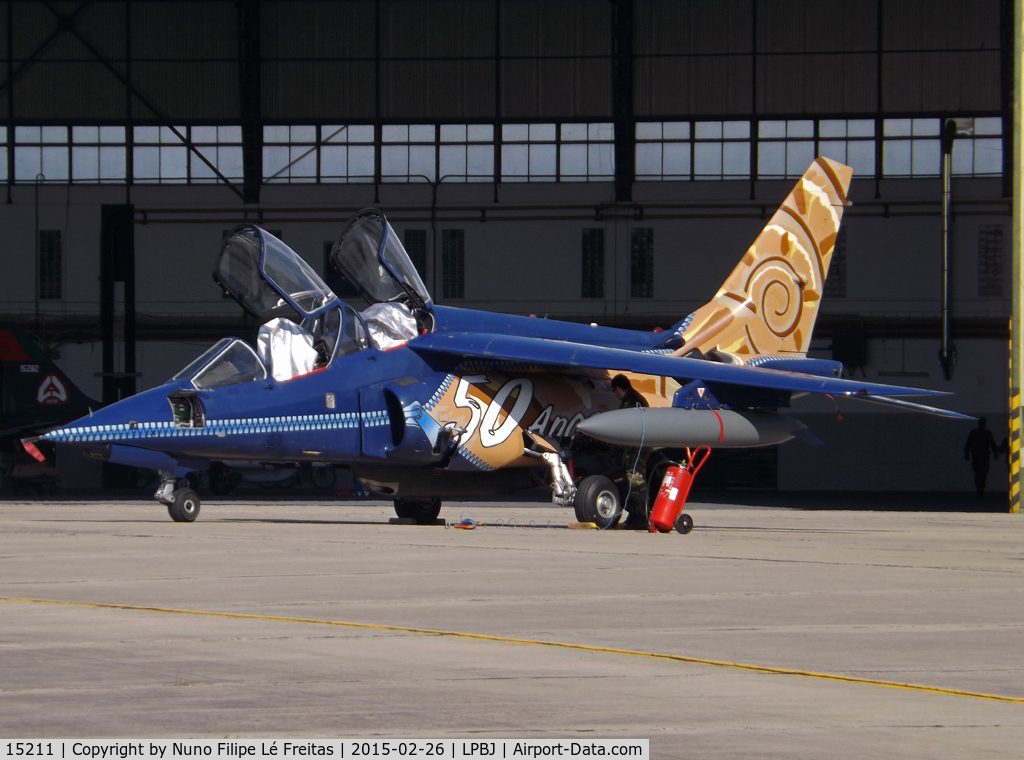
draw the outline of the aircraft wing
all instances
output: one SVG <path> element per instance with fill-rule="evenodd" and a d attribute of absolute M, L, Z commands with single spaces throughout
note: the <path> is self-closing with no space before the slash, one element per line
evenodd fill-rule
<path fill-rule="evenodd" d="M 949 418 L 977 421 L 978 418 L 971 416 L 944 409 L 911 402 L 886 396 L 872 395 L 855 395 L 850 397 L 868 402 L 876 403 L 913 411 L 926 413 Z"/>
<path fill-rule="evenodd" d="M 422 335 L 409 342 L 407 347 L 422 355 L 440 355 L 574 369 L 597 369 L 624 371 L 748 387 L 785 391 L 855 396 L 902 396 L 951 395 L 945 392 L 872 383 L 850 379 L 823 377 L 801 373 L 721 363 L 708 360 L 641 352 L 546 339 L 483 333 L 449 332 Z"/>

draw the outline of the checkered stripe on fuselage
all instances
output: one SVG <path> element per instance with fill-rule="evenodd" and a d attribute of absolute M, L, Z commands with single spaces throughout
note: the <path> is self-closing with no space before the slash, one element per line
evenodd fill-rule
<path fill-rule="evenodd" d="M 214 420 L 207 420 L 203 428 L 178 428 L 170 421 L 123 423 L 123 424 L 65 427 L 46 433 L 44 439 L 61 443 L 74 443 L 170 437 L 182 437 L 231 435 L 358 428 L 360 423 L 360 412 L 317 415 L 302 415 Z M 363 424 L 370 427 L 388 423 L 387 411 L 362 412 Z"/>

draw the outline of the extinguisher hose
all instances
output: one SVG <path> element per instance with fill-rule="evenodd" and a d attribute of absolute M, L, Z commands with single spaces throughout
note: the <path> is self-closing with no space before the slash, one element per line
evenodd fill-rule
<path fill-rule="evenodd" d="M 645 426 L 644 407 L 640 406 L 641 430 L 641 436 L 639 448 L 637 450 L 637 455 L 631 470 L 633 474 L 629 479 L 629 485 L 623 506 L 623 512 L 628 508 L 633 488 L 633 482 L 642 454 L 643 447 L 645 440 Z M 648 516 L 647 504 L 644 504 L 644 510 L 645 520 Z M 646 472 L 642 475 L 646 479 Z M 608 529 L 609 525 L 602 529 Z"/>

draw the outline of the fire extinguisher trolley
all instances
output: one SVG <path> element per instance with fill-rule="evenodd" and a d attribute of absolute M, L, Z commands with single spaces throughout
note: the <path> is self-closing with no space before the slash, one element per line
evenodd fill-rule
<path fill-rule="evenodd" d="M 649 531 L 666 533 L 673 529 L 682 534 L 690 533 L 693 526 L 692 518 L 683 511 L 694 478 L 705 462 L 710 454 L 710 446 L 701 446 L 695 450 L 687 463 L 669 466 L 666 471 L 649 518 Z"/>

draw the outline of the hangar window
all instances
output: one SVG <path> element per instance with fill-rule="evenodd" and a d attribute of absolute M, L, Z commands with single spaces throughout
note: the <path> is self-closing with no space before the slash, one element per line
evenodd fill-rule
<path fill-rule="evenodd" d="M 883 172 L 886 177 L 912 177 L 939 176 L 941 169 L 940 119 L 885 119 L 883 127 Z"/>
<path fill-rule="evenodd" d="M 636 126 L 635 171 L 637 181 L 688 180 L 692 179 L 692 157 L 691 122 L 640 122 Z"/>
<path fill-rule="evenodd" d="M 758 164 L 757 173 L 760 178 L 774 178 L 797 177 L 802 175 L 815 158 L 815 122 L 811 120 L 774 121 L 770 120 L 758 122 Z"/>
<path fill-rule="evenodd" d="M 439 182 L 494 182 L 494 125 L 441 124 L 440 129 L 440 140 L 439 157 L 440 163 Z"/>
<path fill-rule="evenodd" d="M 196 149 L 228 179 L 239 180 L 243 178 L 241 126 L 236 126 L 204 127 L 191 127 L 189 136 Z M 195 152 L 190 152 L 190 181 L 197 183 L 213 183 L 221 181 L 210 168 Z"/>
<path fill-rule="evenodd" d="M 699 180 L 749 178 L 751 170 L 750 163 L 750 123 L 746 121 L 694 122 L 694 132 L 693 177 Z"/>
<path fill-rule="evenodd" d="M 952 169 L 953 174 L 963 176 L 997 176 L 1002 174 L 1003 166 L 1002 121 L 1000 117 L 958 120 L 961 133 L 967 130 L 970 134 L 957 136 L 953 144 Z"/>
<path fill-rule="evenodd" d="M 381 162 L 381 178 L 383 182 L 434 182 L 436 175 L 436 127 L 432 125 L 384 125 L 382 129 Z"/>
<path fill-rule="evenodd" d="M 315 182 L 317 177 L 317 127 L 310 126 L 264 126 L 263 164 L 264 182 Z"/>
<path fill-rule="evenodd" d="M 374 175 L 375 152 L 374 145 L 374 127 L 370 125 L 328 125 L 319 128 L 321 137 L 319 165 L 321 182 L 372 182 Z"/>
<path fill-rule="evenodd" d="M 53 126 L 34 127 L 18 126 L 15 130 L 15 160 L 14 164 L 15 182 L 34 182 L 38 179 L 49 182 L 66 182 L 70 179 L 69 172 L 69 128 Z"/>
<path fill-rule="evenodd" d="M 8 177 L 7 172 L 7 159 L 8 155 L 7 136 L 7 127 L 3 125 L 0 129 L 0 163 L 3 163 L 0 167 L 0 180 L 7 182 Z"/>
<path fill-rule="evenodd" d="M 818 122 L 818 144 L 817 155 L 832 159 L 852 167 L 855 177 L 873 177 L 875 173 L 875 122 L 871 119 L 860 119 L 856 120 L 822 120 Z"/>
<path fill-rule="evenodd" d="M 562 124 L 560 128 L 561 143 L 559 147 L 559 172 L 561 181 L 612 181 L 614 177 L 614 126 L 610 123 L 592 123 L 590 124 Z"/>
<path fill-rule="evenodd" d="M 188 149 L 169 127 L 136 127 L 134 131 L 133 170 L 133 177 L 136 182 L 177 183 L 186 183 L 188 178 Z M 177 127 L 178 131 L 184 134 L 186 127 Z"/>
<path fill-rule="evenodd" d="M 126 127 L 110 126 L 72 126 L 71 165 L 72 181 L 76 183 L 123 183 L 126 178 Z"/>
<path fill-rule="evenodd" d="M 502 180 L 512 182 L 611 181 L 614 176 L 614 126 L 610 123 L 594 123 L 568 124 L 506 124 L 502 126 Z"/>
<path fill-rule="evenodd" d="M 140 126 L 133 129 L 133 181 L 140 183 L 174 184 L 219 182 L 219 177 L 168 127 Z M 174 129 L 190 142 L 229 180 L 242 180 L 241 144 L 241 128 L 236 126 L 214 127 L 191 127 L 179 126 Z"/>
<path fill-rule="evenodd" d="M 374 146 L 375 132 L 373 125 L 306 125 L 302 126 L 264 126 L 263 167 L 264 183 L 347 183 L 372 182 L 374 177 L 375 150 Z"/>
<path fill-rule="evenodd" d="M 502 181 L 555 181 L 557 177 L 557 124 L 504 124 L 502 128 Z"/>

